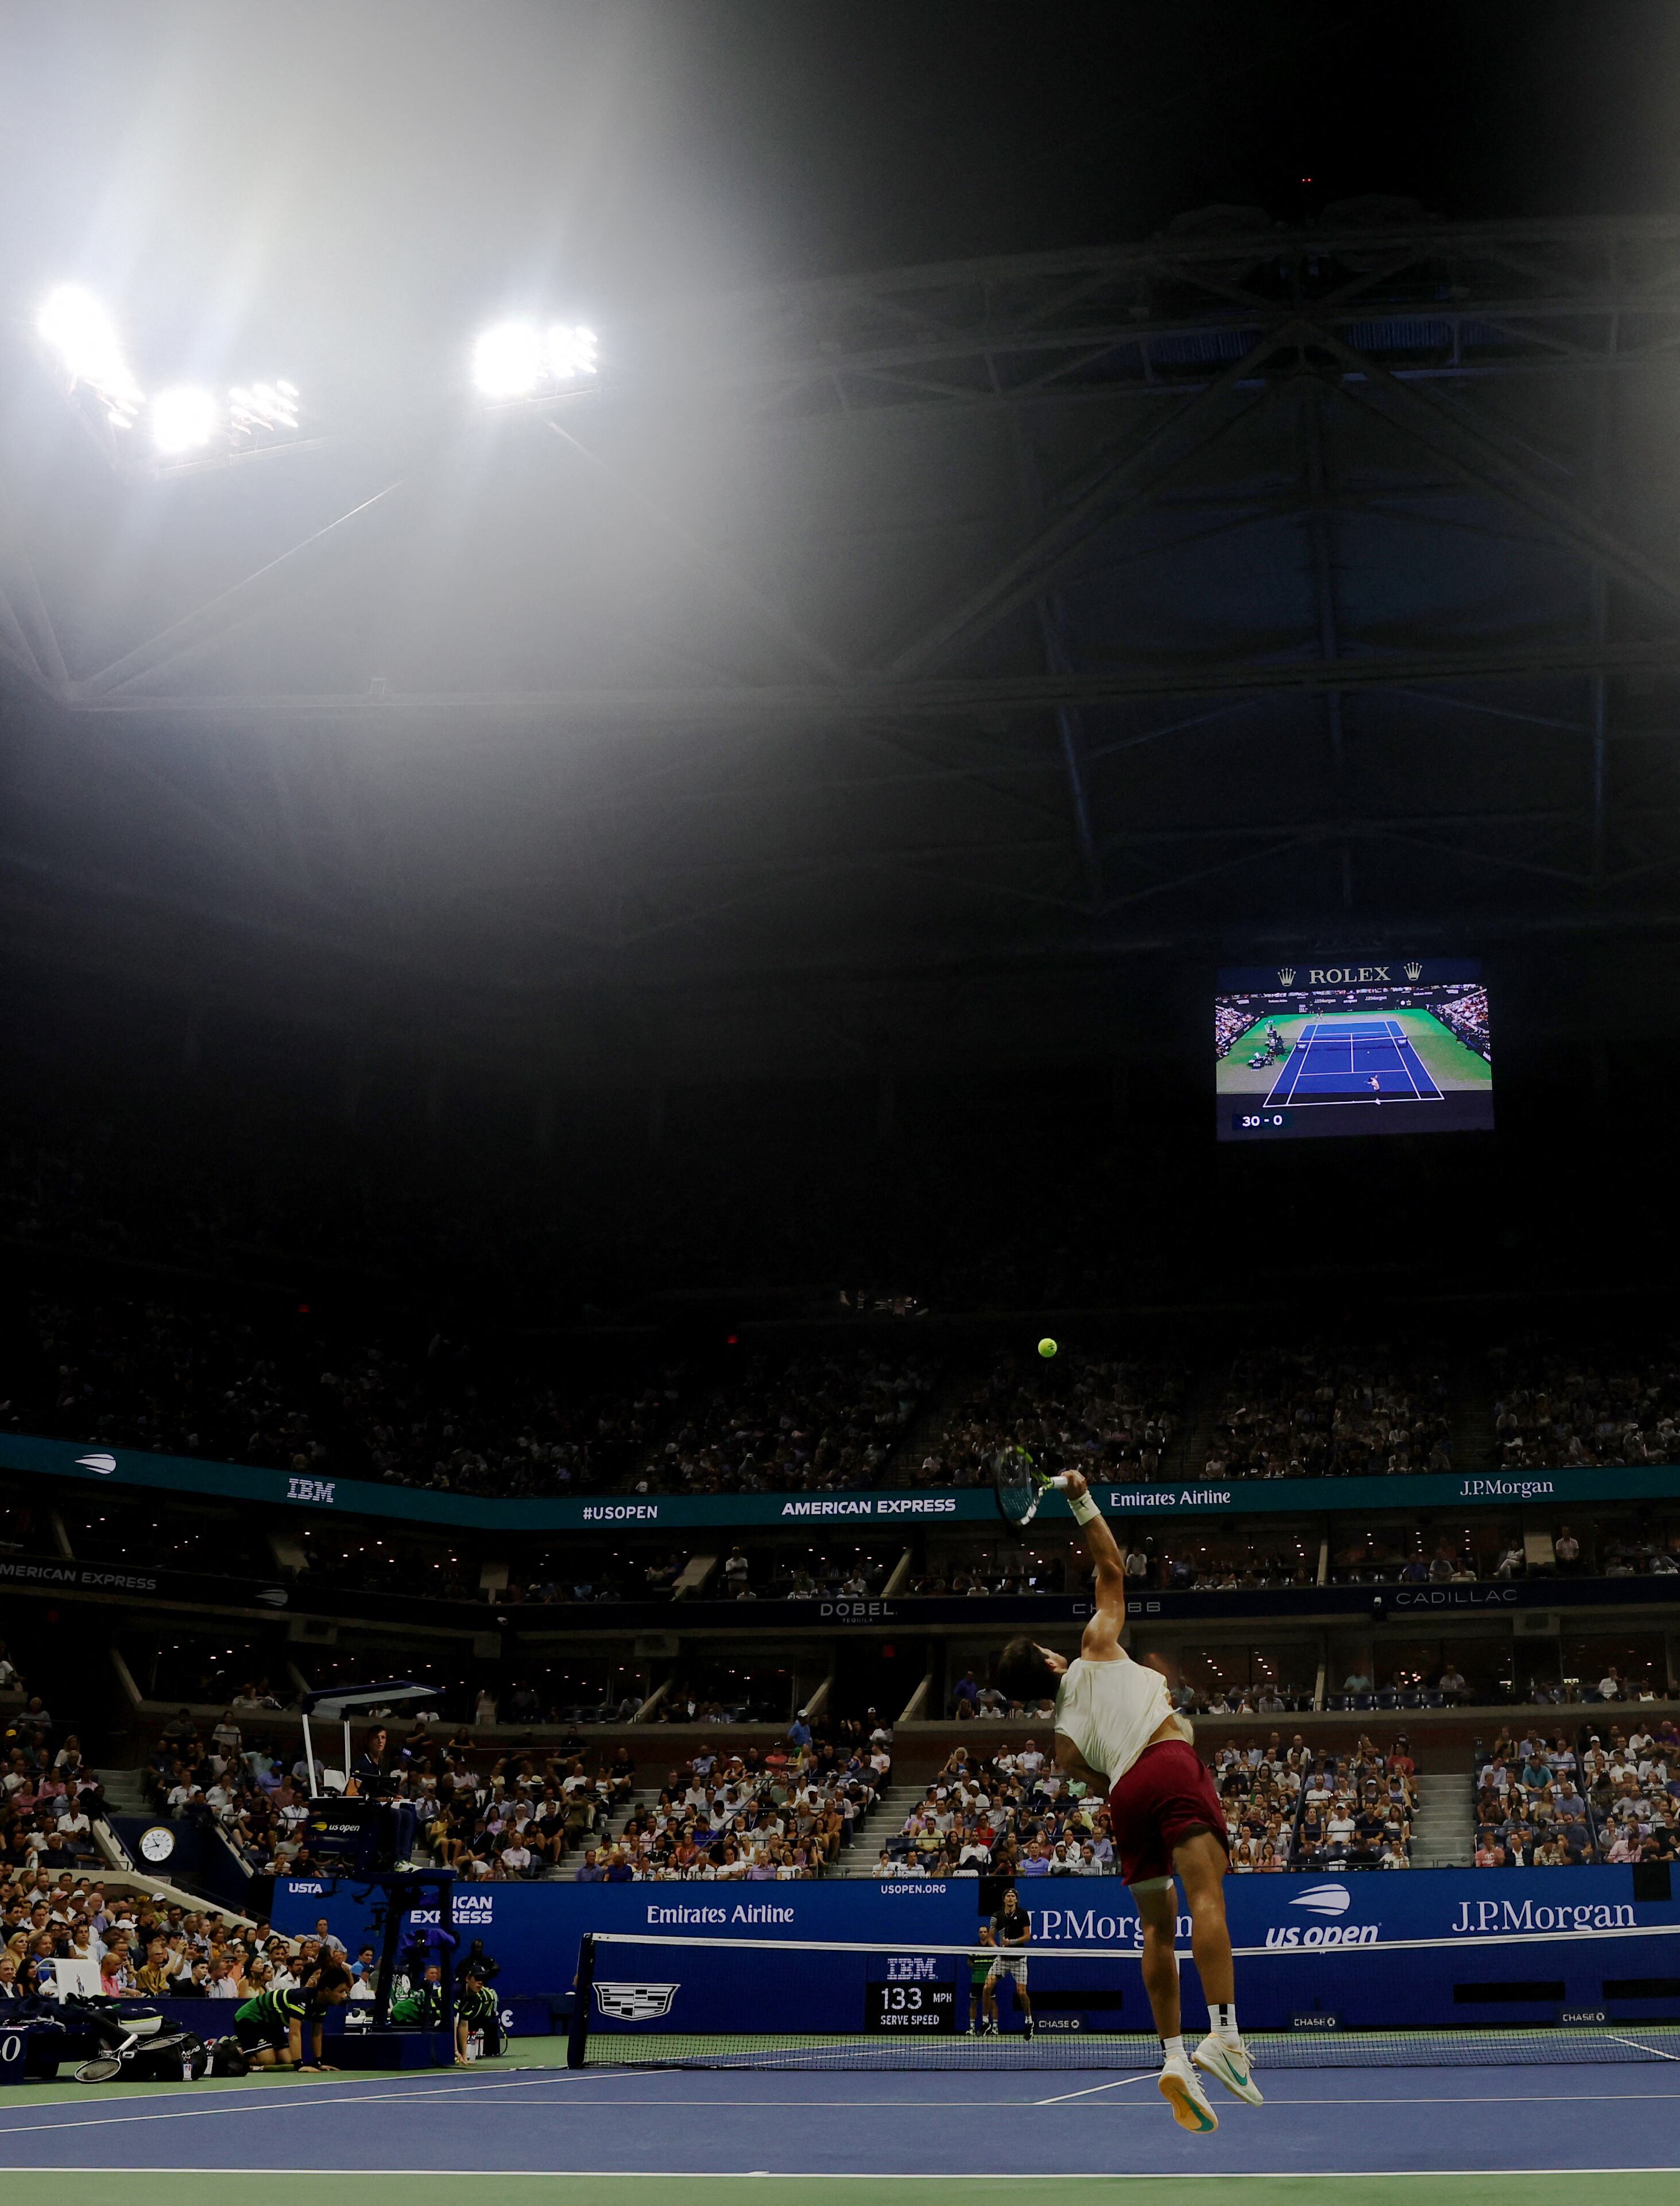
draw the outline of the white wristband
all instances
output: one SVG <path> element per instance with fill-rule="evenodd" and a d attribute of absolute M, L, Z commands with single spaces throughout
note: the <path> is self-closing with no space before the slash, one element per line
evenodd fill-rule
<path fill-rule="evenodd" d="M 1100 1519 L 1102 1513 L 1096 1501 L 1088 1492 L 1069 1496 L 1069 1506 L 1074 1517 L 1078 1523 L 1084 1525 Z"/>

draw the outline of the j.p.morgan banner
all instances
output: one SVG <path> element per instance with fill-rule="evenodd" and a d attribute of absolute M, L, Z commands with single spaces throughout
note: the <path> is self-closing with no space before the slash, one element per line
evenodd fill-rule
<path fill-rule="evenodd" d="M 509 1533 L 766 1528 L 899 1530 L 949 1523 L 996 1522 L 991 1489 L 888 1489 L 857 1493 L 683 1495 L 622 1494 L 506 1501 L 321 1475 L 307 1475 L 9 1434 L 0 1436 L 0 1470 L 104 1485 L 188 1493 L 303 1511 Z M 1094 1479 L 1093 1490 L 1106 1515 L 1124 1521 L 1464 1507 L 1574 1506 L 1680 1498 L 1680 1466 L 1313 1480 L 1296 1479 L 1135 1484 Z M 1052 1495 L 1043 1513 L 1066 1517 L 1065 1503 Z"/>

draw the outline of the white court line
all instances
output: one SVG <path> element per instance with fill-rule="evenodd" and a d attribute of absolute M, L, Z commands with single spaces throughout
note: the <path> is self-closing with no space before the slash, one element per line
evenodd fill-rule
<path fill-rule="evenodd" d="M 1397 1036 L 1393 1031 L 1396 1023 L 1392 1021 L 1385 1021 L 1385 1025 L 1389 1026 L 1391 1041 L 1394 1044 L 1397 1058 L 1413 1089 L 1415 1100 L 1423 1100 L 1414 1076 L 1406 1061 L 1405 1049 L 1402 1046 L 1404 1040 L 1403 1034 Z"/>
<path fill-rule="evenodd" d="M 1615 2033 L 1609 2033 L 1613 2042 L 1629 2046 L 1641 2052 L 1665 2060 L 1680 2062 L 1680 2055 L 1664 2051 L 1660 2048 L 1653 2048 Z"/>
<path fill-rule="evenodd" d="M 1089 2093 L 1080 2092 L 1046 2100 L 1002 2098 L 925 2101 L 890 2098 L 869 2099 L 655 2099 L 636 2103 L 647 2108 L 716 2111 L 758 2110 L 920 2111 L 948 2109 L 1007 2114 L 1083 2100 Z M 1644 2103 L 1680 2099 L 1680 2092 L 1654 2092 L 1448 2095 L 1437 2097 L 1398 2096 L 1308 2098 L 1276 2094 L 1268 2103 L 1275 2107 L 1359 2108 L 1589 2103 Z M 193 2119 L 217 2110 L 202 2108 L 146 2115 L 19 2123 L 0 2131 L 0 2141 L 9 2136 L 44 2131 L 62 2131 L 92 2126 L 128 2126 L 138 2121 Z M 335 2105 L 366 2105 L 385 2099 L 408 2100 L 417 2095 L 390 2092 L 354 2101 L 328 2102 Z M 1157 2072 L 1150 2071 L 1121 2080 L 1125 2083 L 1153 2081 Z M 1155 2114 L 1158 2109 L 1123 2102 L 1121 2110 Z M 1117 2102 L 1105 2102 L 1104 2108 L 1079 2106 L 1076 2110 L 1102 2112 Z M 0 2172 L 17 2172 L 14 2165 L 0 2161 Z M 1116 2088 L 1112 2084 L 1090 2087 L 1094 2092 Z M 426 2097 L 449 2097 L 449 2093 L 427 2093 Z M 228 2112 L 253 2111 L 249 2108 L 229 2108 Z"/>
<path fill-rule="evenodd" d="M 759 2170 L 583 2168 L 559 2169 L 407 2169 L 350 2170 L 340 2166 L 305 2167 L 289 2163 L 284 2170 L 252 2170 L 248 2165 L 217 2169 L 199 2165 L 136 2170 L 131 2163 L 110 2167 L 61 2163 L 3 2168 L 4 2173 L 134 2176 L 137 2173 L 201 2176 L 354 2176 L 360 2182 L 376 2176 L 412 2184 L 417 2177 L 502 2180 L 610 2179 L 629 2181 L 767 2179 L 776 2181 L 935 2182 L 950 2185 L 981 2181 L 1153 2181 L 1228 2182 L 1232 2180 L 1348 2181 L 1379 2179 L 1462 2180 L 1473 2177 L 1550 2177 L 1558 2180 L 1594 2176 L 1676 2173 L 1675 2166 L 1541 2167 L 1450 2168 L 1278 2169 L 1211 2169 L 1206 2171 L 1059 2170 L 1051 2173 L 1018 2169 L 934 2172 Z"/>
<path fill-rule="evenodd" d="M 118 2126 L 140 2122 L 206 2118 L 212 2115 L 277 2112 L 292 2103 L 291 2095 L 276 2092 L 266 2104 L 197 2106 L 161 2113 L 80 2117 L 63 2121 L 0 2122 L 0 2139 L 33 2131 Z M 392 2101 L 408 2102 L 521 2088 L 563 2077 L 567 2072 L 545 2070 L 517 2080 L 465 2084 L 458 2082 L 434 2089 L 365 2092 L 337 2099 L 322 2099 L 312 2094 L 307 2103 L 313 2108 L 323 2105 L 357 2107 Z M 127 2099 L 114 2103 L 130 2104 Z"/>
<path fill-rule="evenodd" d="M 909 2111 L 965 2108 L 992 2112 L 1015 2111 L 1065 2103 L 1086 2097 L 1085 2092 L 1049 2099 L 1000 2099 L 995 2095 L 985 2100 L 827 2099 L 658 2099 L 638 2103 L 650 2108 L 755 2110 L 782 2108 L 801 2111 L 831 2107 L 838 2110 Z M 1268 2106 L 1398 2108 L 1534 2104 L 1665 2102 L 1680 2098 L 1674 2091 L 1564 2094 L 1553 2092 L 1444 2096 L 1438 2097 L 1399 2096 L 1306 2098 L 1286 2096 L 1276 2089 L 1277 2071 L 1260 2071 L 1273 2086 Z M 1155 2080 L 1158 2070 L 1120 2080 L 1125 2083 Z M 1096 2091 L 1116 2088 L 1111 2084 L 1089 2088 Z M 1080 2111 L 1105 2111 L 1099 2108 L 1079 2108 Z"/>
<path fill-rule="evenodd" d="M 1141 2075 L 1129 2077 L 1065 2094 L 1030 2102 L 1039 2106 L 1058 2105 L 1085 2098 L 1095 2094 L 1127 2087 L 1133 2083 L 1152 2081 L 1159 2072 L 1146 2072 Z"/>

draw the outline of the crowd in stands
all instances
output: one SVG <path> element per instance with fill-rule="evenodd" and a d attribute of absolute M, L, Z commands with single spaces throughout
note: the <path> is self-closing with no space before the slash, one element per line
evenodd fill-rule
<path fill-rule="evenodd" d="M 1415 1766 L 1403 1735 L 1384 1754 L 1363 1734 L 1351 1754 L 1302 1756 L 1299 1812 L 1289 1866 L 1308 1872 L 1409 1868 L 1415 1804 Z"/>
<path fill-rule="evenodd" d="M 1463 1044 L 1485 1058 L 1490 1058 L 1490 1038 L 1488 999 L 1484 987 L 1454 989 L 1427 1003 L 1427 1007 Z"/>
<path fill-rule="evenodd" d="M 1063 1541 L 1044 1552 L 1007 1542 L 964 1547 L 936 1559 L 931 1559 L 927 1568 L 910 1573 L 902 1590 L 909 1595 L 944 1598 L 1064 1594 L 1089 1583 L 1089 1566 Z"/>
<path fill-rule="evenodd" d="M 1493 1406 L 1495 1459 L 1500 1466 L 1515 1470 L 1673 1463 L 1680 1459 L 1680 1350 L 1641 1354 L 1607 1348 L 1582 1355 L 1534 1344 L 1522 1344 L 1513 1350 L 1495 1351 L 1492 1362 L 1496 1395 Z"/>
<path fill-rule="evenodd" d="M 1212 1684 L 1201 1688 L 1185 1681 L 1171 1690 L 1175 1707 L 1182 1713 L 1193 1717 L 1200 1714 L 1274 1714 L 1308 1709 L 1314 1705 L 1314 1688 L 1310 1684 L 1283 1679 L 1265 1678 L 1256 1682 Z"/>
<path fill-rule="evenodd" d="M 65 1874 L 77 1875 L 99 1858 L 93 1827 L 104 1814 L 104 1796 L 99 1776 L 84 1756 L 79 1736 L 59 1726 L 40 1694 L 31 1692 L 0 1642 L 0 1689 L 22 1700 L 0 1729 L 0 1878 L 33 1879 L 39 1872 L 54 1880 Z"/>
<path fill-rule="evenodd" d="M 634 1766 L 623 1746 L 591 1769 L 581 1754 L 513 1751 L 486 1760 L 464 1727 L 441 1739 L 435 1726 L 420 1722 L 396 1745 L 381 1727 L 370 1733 L 347 1778 L 357 1790 L 408 1804 L 414 1812 L 413 1857 L 477 1881 L 524 1881 L 558 1870 L 563 1855 L 597 1837 L 634 1787 Z M 308 1770 L 303 1756 L 278 1750 L 260 1735 L 247 1742 L 238 1708 L 229 1708 L 206 1736 L 184 1708 L 164 1731 L 146 1770 L 148 1793 L 157 1810 L 217 1831 L 251 1871 L 305 1877 L 317 1871 L 307 1841 Z"/>
<path fill-rule="evenodd" d="M 783 1547 L 752 1547 L 737 1539 L 703 1589 L 703 1598 L 736 1601 L 842 1599 L 864 1599 L 881 1593 L 903 1550 L 883 1555 L 856 1547 L 848 1549 L 810 1547 L 797 1551 Z"/>
<path fill-rule="evenodd" d="M 1028 1735 L 1020 1746 L 954 1750 L 896 1834 L 882 1846 L 876 1866 L 879 1875 L 1086 1876 L 1117 1875 L 1107 1804 L 1054 1767 L 1053 1738 Z M 1298 1734 L 1287 1748 L 1275 1731 L 1265 1743 L 1228 1742 L 1215 1756 L 1215 1776 L 1224 1807 L 1232 1870 L 1241 1873 L 1301 1869 L 1331 1871 L 1410 1866 L 1415 1767 L 1403 1738 L 1385 1755 L 1364 1738 L 1349 1755 L 1314 1754 Z"/>
<path fill-rule="evenodd" d="M 1239 1477 L 1324 1476 L 1450 1471 L 1451 1465 L 1447 1383 L 1438 1369 L 1384 1352 L 1357 1357 L 1311 1350 L 1254 1353 L 1238 1359 L 1217 1418 L 1204 1476 L 1212 1483 Z"/>
<path fill-rule="evenodd" d="M 574 1874 L 576 1881 L 787 1881 L 817 1878 L 837 1867 L 891 1778 L 891 1730 L 880 1723 L 846 1725 L 838 1738 L 816 1738 L 803 1719 L 796 1719 L 782 1743 L 740 1753 L 706 1750 L 670 1773 L 654 1803 L 637 1808 L 611 1842 L 587 1849 Z"/>
<path fill-rule="evenodd" d="M 1022 1449 L 1046 1471 L 1069 1466 L 1141 1483 L 1186 1470 L 1185 1371 L 1064 1350 L 1051 1361 L 1011 1354 L 966 1390 L 926 1440 L 902 1446 L 938 1382 L 962 1384 L 960 1362 L 937 1372 L 928 1354 L 853 1344 L 788 1356 L 748 1356 L 719 1383 L 688 1362 L 651 1361 L 599 1381 L 559 1374 L 537 1356 L 482 1351 L 442 1331 L 369 1339 L 361 1328 L 331 1334 L 266 1316 L 140 1296 L 85 1298 L 29 1291 L 24 1321 L 0 1344 L 0 1425 L 86 1442 L 469 1494 L 516 1497 L 626 1489 L 646 1493 L 837 1491 L 881 1483 L 983 1485 L 1008 1450 Z M 1196 1472 L 1210 1480 L 1451 1470 L 1451 1392 L 1438 1358 L 1400 1349 L 1246 1351 L 1234 1364 L 1205 1425 Z M 1589 1351 L 1528 1341 L 1491 1354 L 1492 1462 L 1514 1470 L 1669 1463 L 1680 1457 L 1680 1350 Z M 134 1559 L 185 1568 L 202 1563 L 158 1527 L 128 1533 Z M 333 1567 L 341 1582 L 378 1583 L 378 1558 L 341 1553 Z"/>
<path fill-rule="evenodd" d="M 1503 1732 L 1486 1754 L 1478 1750 L 1475 1777 L 1476 1866 L 1557 1867 L 1601 1862 L 1620 1864 L 1646 1861 L 1672 1862 L 1680 1852 L 1680 1731 L 1665 1717 L 1654 1725 L 1635 1721 L 1627 1732 L 1611 1726 L 1607 1738 L 1584 1725 L 1573 1742 L 1560 1731 L 1549 1740 L 1538 1727 L 1519 1739 Z"/>
<path fill-rule="evenodd" d="M 620 1482 L 672 1414 L 681 1388 L 678 1372 L 656 1374 L 625 1391 L 565 1388 L 513 1362 L 485 1371 L 464 1345 L 437 1333 L 419 1350 L 344 1339 L 326 1342 L 155 1299 L 63 1300 L 36 1294 L 31 1297 L 31 1354 L 14 1344 L 0 1379 L 9 1426 L 126 1447 L 473 1494 L 542 1496 Z"/>
<path fill-rule="evenodd" d="M 915 1485 L 986 1484 L 1007 1451 L 1025 1450 L 1041 1473 L 1076 1467 L 1091 1476 L 1147 1481 L 1170 1473 L 1184 1392 L 1182 1374 L 1063 1350 L 1052 1360 L 1008 1356 L 957 1405 L 909 1477 Z"/>
<path fill-rule="evenodd" d="M 1262 1014 L 1262 999 L 1220 999 L 1215 1002 L 1215 1039 L 1216 1058 L 1221 1059 L 1226 1057 L 1236 1042 Z"/>
<path fill-rule="evenodd" d="M 327 1930 L 292 1939 L 273 1931 L 266 1919 L 248 1925 L 223 1911 L 110 1889 L 99 1875 L 38 1868 L 30 1873 L 0 1875 L 0 2000 L 27 1997 L 51 1989 L 59 1961 L 80 1961 L 97 1967 L 101 1991 L 108 1996 L 144 2000 L 197 1998 L 236 2002 L 304 1984 L 329 1952 L 344 1959 L 355 1981 L 352 1998 L 372 1999 L 375 1961 L 369 1947 L 353 1963 Z"/>
<path fill-rule="evenodd" d="M 781 1362 L 758 1356 L 694 1410 L 646 1461 L 634 1482 L 635 1491 L 690 1494 L 777 1491 L 832 1491 L 879 1484 L 883 1468 L 932 1382 L 931 1370 L 909 1356 L 885 1356 L 867 1348 L 809 1354 Z"/>
<path fill-rule="evenodd" d="M 1055 1768 L 1052 1734 L 1047 1728 L 1042 1737 L 1028 1736 L 1020 1746 L 956 1747 L 898 1831 L 881 1848 L 874 1869 L 882 1876 L 1114 1875 L 1115 1858 L 1106 1803 Z"/>
<path fill-rule="evenodd" d="M 1127 1555 L 1128 1577 L 1135 1586 L 1171 1591 L 1250 1589 L 1308 1586 L 1314 1583 L 1316 1561 L 1297 1538 L 1293 1546 L 1259 1547 L 1253 1539 L 1230 1535 L 1207 1540 L 1186 1532 L 1159 1538 L 1147 1534 Z"/>

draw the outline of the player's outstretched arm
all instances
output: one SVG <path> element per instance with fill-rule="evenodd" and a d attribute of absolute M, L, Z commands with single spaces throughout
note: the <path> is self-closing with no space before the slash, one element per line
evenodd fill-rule
<path fill-rule="evenodd" d="M 1082 1653 L 1088 1658 L 1111 1657 L 1117 1652 L 1126 1619 L 1126 1583 L 1123 1555 L 1107 1523 L 1088 1495 L 1088 1482 L 1082 1473 L 1074 1470 L 1062 1474 L 1057 1482 L 1082 1523 L 1085 1543 L 1095 1570 L 1094 1613 L 1083 1634 Z"/>

